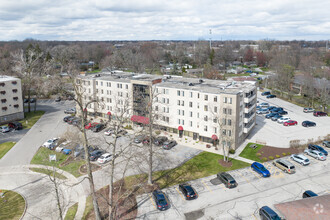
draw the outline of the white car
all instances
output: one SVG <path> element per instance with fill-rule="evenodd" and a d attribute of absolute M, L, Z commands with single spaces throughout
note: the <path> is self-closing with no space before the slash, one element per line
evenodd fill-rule
<path fill-rule="evenodd" d="M 300 163 L 300 164 L 305 166 L 310 164 L 310 162 L 308 158 L 302 154 L 292 154 L 290 158 L 294 161 L 298 163 Z"/>
<path fill-rule="evenodd" d="M 269 103 L 262 103 L 258 105 L 261 107 L 269 107 Z"/>
<path fill-rule="evenodd" d="M 112 155 L 108 153 L 104 153 L 106 154 L 100 155 L 102 156 L 98 158 L 97 162 L 102 164 L 107 162 L 111 160 L 112 160 Z"/>
<path fill-rule="evenodd" d="M 60 138 L 52 138 L 54 139 L 50 139 L 47 141 L 41 146 L 46 147 L 48 147 L 46 148 L 53 149 L 56 145 L 56 141 Z"/>
<path fill-rule="evenodd" d="M 104 133 L 106 136 L 111 136 L 109 135 L 114 134 L 114 130 L 112 129 L 107 129 Z"/>
<path fill-rule="evenodd" d="M 10 131 L 10 128 L 7 126 L 0 126 L 0 132 L 5 133 Z"/>
<path fill-rule="evenodd" d="M 290 120 L 290 118 L 288 117 L 282 117 L 278 119 L 277 120 L 278 123 L 283 123 Z"/>
<path fill-rule="evenodd" d="M 267 109 L 259 109 L 261 110 L 257 110 L 256 113 L 259 114 L 268 114 L 269 112 L 269 110 Z"/>
<path fill-rule="evenodd" d="M 314 157 L 314 158 L 322 161 L 326 160 L 326 157 L 323 153 L 316 150 L 306 149 L 304 152 L 304 153 L 310 155 L 308 156 Z"/>

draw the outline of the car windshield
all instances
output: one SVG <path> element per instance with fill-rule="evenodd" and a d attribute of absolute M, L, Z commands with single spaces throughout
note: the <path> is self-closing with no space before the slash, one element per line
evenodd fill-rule
<path fill-rule="evenodd" d="M 231 185 L 232 184 L 236 183 L 236 181 L 234 180 L 230 180 Z"/>
<path fill-rule="evenodd" d="M 51 143 L 53 142 L 53 140 L 49 140 L 46 142 Z"/>
<path fill-rule="evenodd" d="M 324 154 L 323 153 L 319 153 L 319 156 L 324 156 Z"/>
<path fill-rule="evenodd" d="M 274 220 L 281 220 L 281 219 L 277 214 L 276 216 L 272 216 L 271 219 Z"/>
<path fill-rule="evenodd" d="M 164 199 L 159 199 L 158 201 L 159 205 L 163 205 L 162 206 L 167 204 L 166 200 Z"/>
<path fill-rule="evenodd" d="M 304 162 L 309 162 L 309 160 L 307 159 L 305 159 Z"/>
<path fill-rule="evenodd" d="M 261 166 L 259 167 L 261 171 L 267 171 L 267 169 L 263 166 Z"/>
<path fill-rule="evenodd" d="M 290 169 L 295 169 L 295 167 L 294 166 L 290 166 Z"/>

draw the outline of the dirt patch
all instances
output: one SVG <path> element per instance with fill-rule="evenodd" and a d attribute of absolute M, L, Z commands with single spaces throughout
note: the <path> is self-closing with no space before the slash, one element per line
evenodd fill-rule
<path fill-rule="evenodd" d="M 232 165 L 232 161 L 228 160 L 230 161 L 227 162 L 222 159 L 218 160 L 218 162 L 221 166 L 226 167 L 231 167 Z"/>
<path fill-rule="evenodd" d="M 257 152 L 262 155 L 259 156 L 260 159 L 267 158 L 268 161 L 269 159 L 269 157 L 273 157 L 274 159 L 285 156 L 293 154 L 296 154 L 301 152 L 301 150 L 294 148 L 279 148 L 267 146 L 264 146 Z"/>
<path fill-rule="evenodd" d="M 80 166 L 79 171 L 81 174 L 87 174 L 87 166 L 86 164 L 82 164 L 84 165 Z M 91 163 L 91 168 L 93 172 L 100 169 L 101 167 L 101 166 Z"/>

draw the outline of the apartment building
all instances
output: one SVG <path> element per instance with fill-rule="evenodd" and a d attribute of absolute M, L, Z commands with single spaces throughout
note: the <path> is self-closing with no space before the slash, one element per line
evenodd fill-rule
<path fill-rule="evenodd" d="M 93 76 L 82 76 L 77 78 L 77 82 L 81 84 L 84 92 L 83 99 L 85 103 L 92 100 L 98 100 L 87 107 L 88 115 L 102 117 L 106 120 L 110 114 L 113 118 L 120 114 L 131 120 L 133 124 L 148 124 L 152 119 L 152 124 L 159 129 L 191 137 L 196 140 L 212 143 L 216 142 L 226 144 L 232 148 L 236 149 L 244 140 L 249 134 L 255 123 L 256 113 L 256 89 L 255 82 L 233 82 L 216 80 L 150 75 L 147 74 L 118 73 L 114 74 L 102 74 L 97 77 Z"/>
<path fill-rule="evenodd" d="M 3 75 L 1 76 L 0 77 L 0 124 L 4 124 L 6 123 L 24 118 L 23 105 L 22 97 L 21 84 L 21 80 L 18 78 Z"/>

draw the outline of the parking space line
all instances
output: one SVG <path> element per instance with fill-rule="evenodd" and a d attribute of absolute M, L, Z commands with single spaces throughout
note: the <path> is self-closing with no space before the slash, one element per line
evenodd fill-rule
<path fill-rule="evenodd" d="M 183 196 L 181 194 L 177 188 L 175 188 L 179 195 L 181 196 L 182 200 L 185 200 Z"/>
<path fill-rule="evenodd" d="M 251 182 L 246 178 L 237 170 L 236 171 L 237 173 L 249 183 Z"/>
<path fill-rule="evenodd" d="M 253 170 L 249 170 L 252 174 L 253 172 L 253 176 L 254 174 L 257 178 L 261 179 L 261 177 L 256 174 Z"/>
<path fill-rule="evenodd" d="M 224 184 L 220 184 L 220 185 L 224 190 L 225 188 Z"/>
<path fill-rule="evenodd" d="M 150 194 L 147 195 L 149 196 L 152 203 L 155 208 L 157 209 L 157 208 Z"/>
<path fill-rule="evenodd" d="M 256 218 L 255 214 L 251 215 L 257 220 L 257 216 Z"/>
<path fill-rule="evenodd" d="M 202 179 L 201 182 L 205 185 L 206 189 L 207 187 L 209 191 L 212 192 L 212 191 L 206 184 Z"/>

